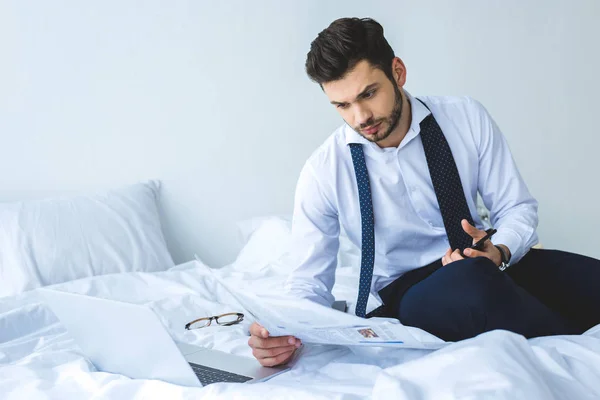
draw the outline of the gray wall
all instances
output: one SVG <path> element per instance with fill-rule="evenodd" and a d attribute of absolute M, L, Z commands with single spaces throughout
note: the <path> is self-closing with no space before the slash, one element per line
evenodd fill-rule
<path fill-rule="evenodd" d="M 409 71 L 409 89 L 417 93 L 446 94 L 467 94 L 480 100 L 495 118 L 508 140 L 520 170 L 530 189 L 539 202 L 540 225 L 538 230 L 542 244 L 548 248 L 560 248 L 600 258 L 600 209 L 597 205 L 600 192 L 598 175 L 600 171 L 600 132 L 597 121 L 600 105 L 600 54 L 598 41 L 600 37 L 600 2 L 595 0 L 558 1 L 554 0 L 518 1 L 514 0 L 422 1 L 406 2 L 403 7 L 402 32 L 397 43 Z"/>
<path fill-rule="evenodd" d="M 546 247 L 557 247 L 600 257 L 600 238 L 593 227 L 600 225 L 600 213 L 592 200 L 600 195 L 596 175 L 600 167 L 597 152 L 600 143 L 594 121 L 598 100 L 600 59 L 596 50 L 600 28 L 592 23 L 600 12 L 597 1 L 399 1 L 220 1 L 105 1 L 101 2 L 0 0 L 0 202 L 106 188 L 149 178 L 163 180 L 163 205 L 168 244 L 177 262 L 188 260 L 196 252 L 210 264 L 222 265 L 232 260 L 239 248 L 235 222 L 252 216 L 291 213 L 295 180 L 304 161 L 341 121 L 320 90 L 307 79 L 302 66 L 312 38 L 332 20 L 342 16 L 373 16 L 384 25 L 389 40 L 408 67 L 408 90 L 415 94 L 468 94 L 484 102 L 507 136 L 522 174 L 540 203 L 540 238 Z"/>

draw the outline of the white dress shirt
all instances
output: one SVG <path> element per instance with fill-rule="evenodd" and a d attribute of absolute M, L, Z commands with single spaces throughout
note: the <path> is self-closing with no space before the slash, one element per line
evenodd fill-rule
<path fill-rule="evenodd" d="M 375 228 L 375 257 L 371 292 L 378 299 L 377 292 L 406 272 L 426 265 L 442 257 L 450 246 L 429 172 L 420 135 L 420 123 L 430 112 L 425 106 L 405 92 L 411 104 L 412 122 L 407 134 L 398 147 L 382 148 L 362 137 L 346 124 L 337 129 L 311 156 L 303 167 L 297 185 L 292 226 L 295 266 L 285 285 L 288 292 L 329 306 L 334 301 L 331 291 L 334 284 L 341 226 L 355 246 L 361 248 L 361 220 L 357 186 L 349 143 L 362 143 L 371 186 Z M 447 139 L 457 166 L 471 215 L 477 227 L 482 229 L 483 225 L 476 209 L 477 191 L 491 213 L 491 223 L 498 231 L 492 238 L 493 244 L 505 244 L 512 253 L 511 263 L 517 263 L 537 241 L 537 202 L 530 194 L 516 167 L 505 138 L 487 111 L 479 102 L 467 97 L 418 97 L 427 104 Z M 368 311 L 378 306 L 371 301 L 367 307 Z"/>

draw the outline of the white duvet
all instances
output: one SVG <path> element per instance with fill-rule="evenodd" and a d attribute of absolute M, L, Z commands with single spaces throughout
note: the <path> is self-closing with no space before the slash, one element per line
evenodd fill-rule
<path fill-rule="evenodd" d="M 307 345 L 290 371 L 258 384 L 216 384 L 203 388 L 187 388 L 151 380 L 132 380 L 126 377 L 97 371 L 80 351 L 51 312 L 42 304 L 36 290 L 14 297 L 0 299 L 0 399 L 234 399 L 364 399 L 600 399 L 600 331 L 597 327 L 580 336 L 547 337 L 530 340 L 505 331 L 494 331 L 469 340 L 451 344 L 438 351 L 402 349 L 396 350 L 374 348 L 358 351 L 344 347 Z M 152 306 L 176 341 L 192 343 L 250 357 L 246 333 L 250 320 L 246 319 L 242 325 L 227 327 L 217 326 L 195 331 L 184 331 L 184 324 L 195 317 L 243 310 L 211 276 L 206 266 L 192 261 L 164 272 L 150 273 L 126 273 L 101 276 L 60 284 L 60 289 Z M 253 257 L 240 257 L 235 263 L 216 272 L 241 290 L 279 292 L 287 272 L 276 265 L 246 265 Z M 356 289 L 352 269 L 339 267 L 334 293 L 347 300 L 355 297 Z"/>

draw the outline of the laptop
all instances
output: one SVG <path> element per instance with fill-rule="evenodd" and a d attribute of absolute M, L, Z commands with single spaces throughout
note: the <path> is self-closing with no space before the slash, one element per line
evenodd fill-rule
<path fill-rule="evenodd" d="M 289 369 L 284 366 L 270 368 L 261 366 L 257 360 L 253 358 L 238 356 L 189 344 L 175 343 L 155 313 L 147 306 L 122 302 L 50 289 L 42 288 L 40 291 L 47 304 L 65 327 L 85 354 L 99 371 L 121 374 L 134 379 L 155 379 L 179 385 L 197 387 L 217 382 L 228 382 L 251 383 L 266 380 Z"/>

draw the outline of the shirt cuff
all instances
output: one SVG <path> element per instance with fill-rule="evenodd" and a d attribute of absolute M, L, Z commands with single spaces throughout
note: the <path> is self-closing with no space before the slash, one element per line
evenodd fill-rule
<path fill-rule="evenodd" d="M 493 236 L 492 241 L 494 245 L 499 245 L 501 244 L 507 246 L 511 254 L 510 265 L 517 263 L 523 256 L 523 247 L 522 240 L 518 233 L 512 230 L 504 228 L 500 228 L 497 233 Z"/>
<path fill-rule="evenodd" d="M 299 298 L 303 298 L 322 305 L 327 307 L 331 307 L 333 303 L 334 299 L 333 295 L 327 292 L 319 293 L 315 290 L 300 289 L 289 286 L 285 288 L 287 294 L 293 297 Z"/>

